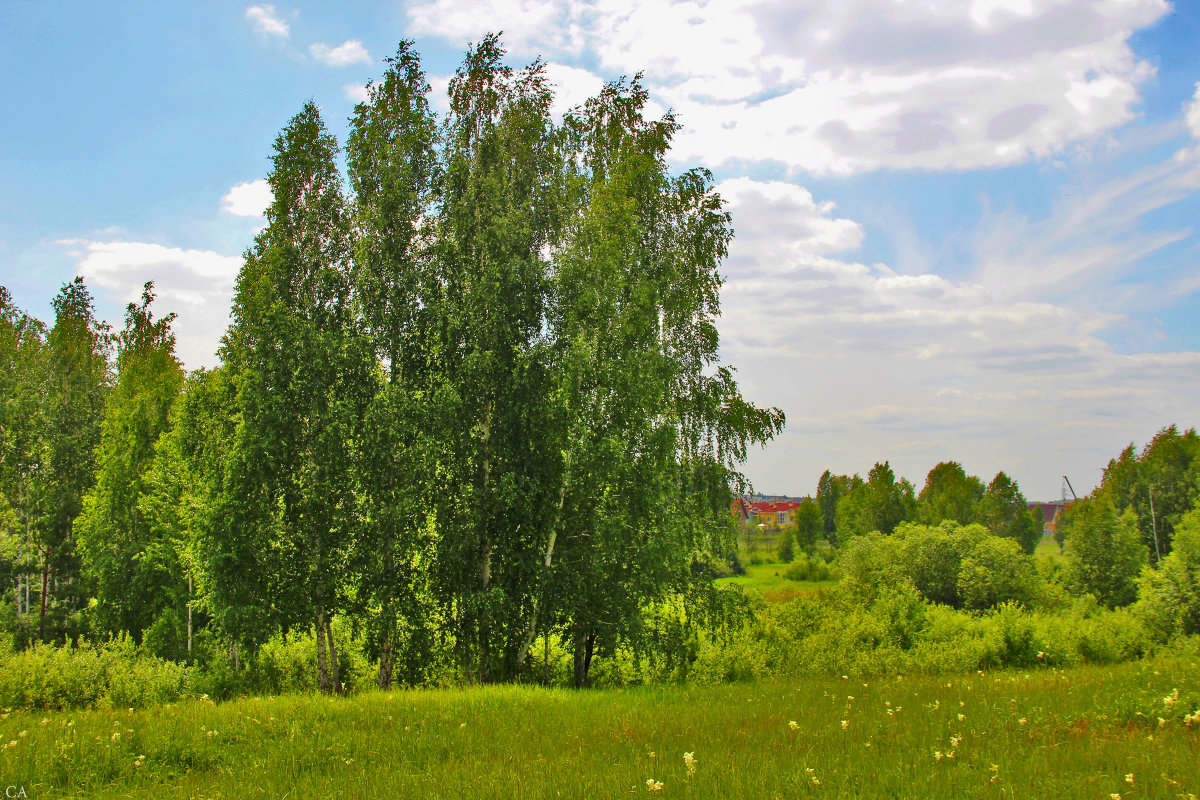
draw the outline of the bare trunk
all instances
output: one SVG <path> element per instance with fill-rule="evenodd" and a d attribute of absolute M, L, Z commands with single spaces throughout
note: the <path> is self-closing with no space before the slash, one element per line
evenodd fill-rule
<path fill-rule="evenodd" d="M 330 683 L 327 665 L 325 634 L 325 614 L 323 610 L 319 610 L 316 617 L 315 628 L 319 690 L 324 693 L 330 693 Z"/>
<path fill-rule="evenodd" d="M 331 670 L 332 688 L 334 694 L 340 694 L 343 688 L 340 679 L 340 668 L 336 645 L 332 630 L 332 620 L 330 616 L 326 621 L 326 634 L 328 642 L 329 654 Z"/>
<path fill-rule="evenodd" d="M 187 614 L 187 648 L 188 660 L 191 660 L 193 633 L 192 612 L 192 594 L 193 590 L 192 577 L 189 573 L 188 578 L 188 591 Z"/>
<path fill-rule="evenodd" d="M 40 639 L 45 642 L 46 632 L 47 599 L 49 583 L 49 560 L 44 551 L 42 557 L 43 561 L 42 580 L 42 587 L 40 609 Z"/>
<path fill-rule="evenodd" d="M 486 591 L 490 585 L 492 548 L 487 529 L 489 518 L 488 509 L 483 508 L 477 523 L 478 552 L 477 565 L 478 590 L 482 593 Z M 486 610 L 478 621 L 479 671 L 479 681 L 485 684 L 491 682 L 490 619 Z M 489 445 L 492 410 L 490 406 L 485 416 L 482 433 L 482 453 L 481 476 L 478 495 L 486 503 L 488 499 L 488 485 L 490 477 Z"/>
<path fill-rule="evenodd" d="M 392 686 L 395 657 L 397 623 L 391 588 L 385 584 L 395 571 L 390 530 L 384 543 L 383 564 L 383 573 L 385 585 L 385 595 L 381 611 L 380 652 L 377 686 L 382 689 L 388 689 Z"/>
<path fill-rule="evenodd" d="M 586 634 L 582 631 L 576 631 L 574 638 L 574 680 L 576 688 L 586 688 L 588 684 L 588 676 L 594 651 L 595 639 L 595 633 L 588 630 Z"/>
<path fill-rule="evenodd" d="M 385 689 L 392 687 L 395 657 L 396 621 L 389 607 L 385 604 L 384 612 L 383 629 L 381 633 L 379 669 L 377 679 L 378 688 Z"/>
<path fill-rule="evenodd" d="M 570 481 L 573 463 L 574 448 L 567 453 L 563 479 L 560 484 L 554 517 L 550 529 L 544 554 L 543 565 L 547 574 L 551 566 L 557 537 L 557 530 L 561 520 L 565 497 Z M 536 635 L 540 596 L 535 595 L 529 622 L 524 639 L 519 649 L 516 660 L 516 671 L 520 670 L 527 656 L 530 647 Z"/>

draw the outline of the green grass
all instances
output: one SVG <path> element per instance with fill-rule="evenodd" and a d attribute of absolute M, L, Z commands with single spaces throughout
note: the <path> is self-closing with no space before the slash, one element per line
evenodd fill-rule
<path fill-rule="evenodd" d="M 592 798 L 647 796 L 694 798 L 1110 798 L 1183 798 L 1200 793 L 1200 734 L 1182 719 L 1200 703 L 1200 670 L 1194 653 L 1117 666 L 940 677 L 809 679 L 802 682 L 579 692 L 520 687 L 373 693 L 335 699 L 306 696 L 241 700 L 219 705 L 195 701 L 146 711 L 16 712 L 0 717 L 0 752 L 0 783 L 24 786 L 29 797 L 225 798 L 239 797 Z M 683 753 L 694 753 L 696 772 L 689 777 Z M 648 790 L 647 781 L 661 781 L 661 792 Z"/>
<path fill-rule="evenodd" d="M 743 589 L 764 592 L 783 589 L 795 591 L 813 591 L 819 588 L 831 588 L 834 582 L 795 581 L 782 577 L 788 565 L 778 562 L 763 564 L 752 564 L 745 567 L 747 574 L 718 579 L 717 584 L 740 585 Z"/>
<path fill-rule="evenodd" d="M 1050 559 L 1062 559 L 1063 555 L 1057 542 L 1050 536 L 1043 536 L 1036 548 L 1034 553 L 1035 557 Z"/>

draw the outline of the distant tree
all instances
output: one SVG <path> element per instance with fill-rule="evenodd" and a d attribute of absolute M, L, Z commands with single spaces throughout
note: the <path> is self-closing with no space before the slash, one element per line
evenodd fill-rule
<path fill-rule="evenodd" d="M 979 521 L 995 536 L 1013 539 L 1028 555 L 1033 553 L 1042 537 L 1042 525 L 1035 520 L 1017 484 L 1003 472 L 999 472 L 988 486 L 978 506 Z"/>
<path fill-rule="evenodd" d="M 897 481 L 889 464 L 886 460 L 873 466 L 865 483 L 844 493 L 837 503 L 836 520 L 837 537 L 842 541 L 851 536 L 861 535 L 874 530 L 886 535 L 891 533 L 899 523 L 911 518 L 915 513 L 916 503 L 912 486 L 904 479 Z"/>
<path fill-rule="evenodd" d="M 1128 605 L 1136 599 L 1138 573 L 1147 562 L 1148 550 L 1139 537 L 1136 518 L 1131 510 L 1120 515 L 1107 497 L 1094 500 L 1081 500 L 1073 507 L 1071 532 L 1067 542 L 1068 574 L 1077 589 L 1092 593 L 1101 604 L 1111 608 Z"/>
<path fill-rule="evenodd" d="M 817 502 L 811 498 L 805 497 L 795 511 L 794 540 L 796 545 L 805 552 L 811 552 L 818 540 L 822 539 L 825 535 L 823 514 Z"/>
<path fill-rule="evenodd" d="M 71 615 L 85 604 L 73 524 L 82 507 L 83 496 L 93 483 L 105 403 L 111 382 L 109 359 L 111 340 L 108 326 L 96 320 L 92 297 L 80 276 L 64 285 L 54 300 L 55 322 L 48 336 L 49 364 L 45 417 L 46 463 L 38 478 L 40 514 L 36 530 L 36 545 L 42 559 L 39 634 L 44 641 L 51 638 L 48 622 L 58 629 L 53 634 L 65 633 Z"/>
<path fill-rule="evenodd" d="M 155 320 L 149 309 L 154 297 L 152 282 L 145 283 L 141 304 L 128 304 L 124 330 L 117 336 L 117 382 L 108 397 L 97 455 L 96 483 L 83 499 L 83 509 L 74 525 L 87 584 L 97 601 L 97 622 L 104 633 L 128 633 L 139 642 L 158 614 L 168 585 L 177 582 L 179 571 L 173 547 L 158 547 L 137 505 L 145 486 L 145 477 L 153 461 L 157 439 L 166 429 L 170 411 L 184 381 L 183 369 L 174 352 L 175 338 L 170 328 L 174 313 Z"/>
<path fill-rule="evenodd" d="M 964 525 L 974 521 L 978 504 L 985 492 L 984 484 L 976 477 L 967 475 L 958 462 L 941 462 L 928 472 L 924 487 L 918 497 L 918 518 L 927 525 L 936 525 L 946 519 Z"/>
<path fill-rule="evenodd" d="M 837 520 L 836 522 L 837 504 L 843 495 L 862 484 L 862 480 L 857 474 L 852 477 L 841 475 L 833 475 L 830 470 L 826 470 L 820 477 L 817 490 L 816 501 L 822 513 L 824 532 L 824 538 L 836 544 Z"/>

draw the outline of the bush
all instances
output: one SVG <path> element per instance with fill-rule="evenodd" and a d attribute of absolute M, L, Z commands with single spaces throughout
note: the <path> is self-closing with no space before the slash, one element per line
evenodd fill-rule
<path fill-rule="evenodd" d="M 42 645 L 17 653 L 8 653 L 0 657 L 0 704 L 7 708 L 38 709 L 69 709 L 102 706 L 125 707 L 142 707 L 174 701 L 188 694 L 190 675 L 188 667 L 137 653 L 132 641 L 123 636 L 98 646 L 62 647 Z"/>
<path fill-rule="evenodd" d="M 1030 605 L 1038 596 L 1038 578 L 1032 559 L 1023 552 L 1019 543 L 1013 539 L 984 536 L 976 540 L 968 555 L 963 558 L 959 572 L 957 591 L 964 608 L 979 610 L 991 608 L 1011 603 Z"/>

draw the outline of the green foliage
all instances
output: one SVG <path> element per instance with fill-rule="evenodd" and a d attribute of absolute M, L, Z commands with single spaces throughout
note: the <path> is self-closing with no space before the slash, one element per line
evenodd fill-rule
<path fill-rule="evenodd" d="M 835 513 L 837 536 L 840 542 L 875 531 L 889 535 L 898 524 L 913 517 L 916 509 L 913 488 L 905 479 L 896 480 L 890 464 L 886 461 L 874 465 L 869 474 L 867 482 L 849 490 L 838 499 Z"/>
<path fill-rule="evenodd" d="M 993 535 L 1013 539 L 1027 555 L 1033 553 L 1042 537 L 1042 525 L 1039 520 L 1035 520 L 1017 484 L 1004 473 L 1000 471 L 988 486 L 978 504 L 978 519 Z"/>
<path fill-rule="evenodd" d="M 811 498 L 806 497 L 800 503 L 796 510 L 793 538 L 796 546 L 804 552 L 812 552 L 818 541 L 825 539 L 824 523 L 823 516 L 819 504 Z"/>
<path fill-rule="evenodd" d="M 1139 535 L 1134 514 L 1130 510 L 1120 515 L 1109 500 L 1103 496 L 1096 500 L 1079 501 L 1072 509 L 1072 524 L 1067 550 L 1069 580 L 1078 590 L 1092 593 L 1100 603 L 1110 608 L 1128 605 L 1137 598 L 1137 578 L 1148 557 L 1148 552 Z"/>
<path fill-rule="evenodd" d="M 92 296 L 79 276 L 63 286 L 54 301 L 55 322 L 47 337 L 48 374 L 43 420 L 44 460 L 33 486 L 40 512 L 33 527 L 37 548 L 42 552 L 39 633 L 42 641 L 57 640 L 61 634 L 78 635 L 81 631 L 76 613 L 86 602 L 72 525 L 83 506 L 83 497 L 93 483 L 105 404 L 111 380 L 108 356 L 111 342 L 108 326 L 95 319 Z"/>
<path fill-rule="evenodd" d="M 155 321 L 148 309 L 154 298 L 152 282 L 145 285 L 140 306 L 132 303 L 127 307 L 125 328 L 118 338 L 117 381 L 107 401 L 97 456 L 96 483 L 83 499 L 83 510 L 73 525 L 85 576 L 97 601 L 95 619 L 102 634 L 130 634 L 137 642 L 170 601 L 172 594 L 178 594 L 182 576 L 175 542 L 156 537 L 138 503 L 146 488 L 146 477 L 154 458 L 157 439 L 166 430 L 171 407 L 183 385 L 183 369 L 174 354 L 174 336 L 170 329 L 173 313 Z"/>
<path fill-rule="evenodd" d="M 786 564 L 790 563 L 794 560 L 796 547 L 795 536 L 795 525 L 784 526 L 776 548 L 776 553 L 778 560 Z"/>
<path fill-rule="evenodd" d="M 1184 514 L 1175 527 L 1172 552 L 1161 560 L 1156 568 L 1144 567 L 1138 582 L 1138 600 L 1134 610 L 1158 640 L 1166 640 L 1176 636 L 1200 634 L 1200 507 Z"/>
<path fill-rule="evenodd" d="M 978 610 L 1008 605 L 1031 605 L 1038 597 L 1038 579 L 1034 563 L 1013 539 L 984 536 L 978 538 L 971 549 L 962 559 L 958 580 L 958 593 L 964 608 Z"/>
<path fill-rule="evenodd" d="M 924 487 L 918 497 L 918 520 L 927 525 L 937 525 L 946 519 L 964 525 L 975 521 L 977 507 L 985 492 L 984 484 L 976 476 L 968 476 L 958 462 L 940 462 L 928 472 Z"/>
<path fill-rule="evenodd" d="M 140 707 L 155 706 L 181 699 L 188 691 L 189 670 L 181 665 L 149 656 L 138 655 L 131 640 L 127 638 L 116 638 L 96 646 L 41 645 L 18 653 L 0 655 L 0 706 L 11 709 L 71 709 L 101 707 Z"/>
<path fill-rule="evenodd" d="M 1200 500 L 1200 435 L 1193 429 L 1180 432 L 1174 424 L 1160 430 L 1139 454 L 1132 443 L 1117 458 L 1108 463 L 1101 485 L 1094 494 L 1097 499 L 1105 498 L 1119 511 L 1130 509 L 1135 513 L 1140 537 L 1156 562 L 1171 550 L 1175 527 L 1183 516 Z"/>

